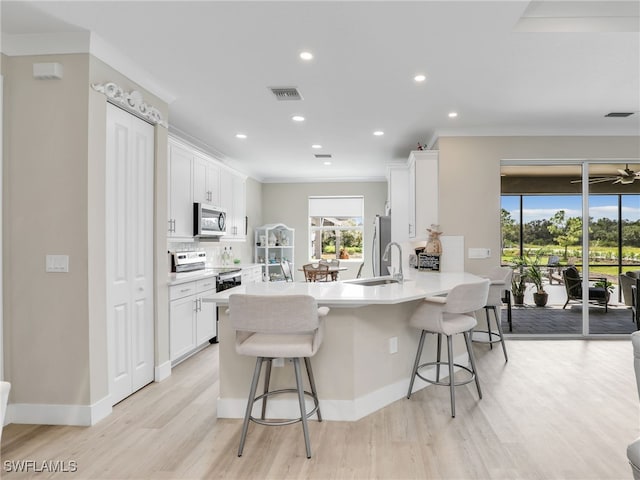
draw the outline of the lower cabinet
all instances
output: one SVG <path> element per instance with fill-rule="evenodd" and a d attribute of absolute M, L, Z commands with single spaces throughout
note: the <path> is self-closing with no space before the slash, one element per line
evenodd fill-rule
<path fill-rule="evenodd" d="M 263 281 L 262 276 L 262 265 L 254 265 L 252 266 L 246 266 L 242 268 L 242 272 L 241 283 L 244 284 L 255 283 Z"/>
<path fill-rule="evenodd" d="M 213 298 L 215 291 L 215 279 L 212 278 L 178 285 L 170 287 L 169 293 L 170 301 L 169 317 L 170 323 L 170 356 L 172 365 L 182 360 L 217 336 L 217 313 L 216 304 Z"/>

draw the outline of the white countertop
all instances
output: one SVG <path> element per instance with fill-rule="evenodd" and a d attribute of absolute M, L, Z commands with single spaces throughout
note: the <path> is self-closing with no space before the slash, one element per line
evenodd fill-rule
<path fill-rule="evenodd" d="M 176 273 L 168 273 L 168 285 L 171 286 L 213 277 L 216 274 L 212 268 L 205 268 L 207 269 L 190 272 Z M 263 264 L 255 264 L 233 264 L 225 266 L 217 266 L 214 268 L 237 268 L 241 269 L 259 266 Z"/>
<path fill-rule="evenodd" d="M 343 307 L 351 307 L 375 304 L 397 304 L 420 299 L 426 296 L 446 293 L 457 284 L 480 281 L 481 277 L 465 272 L 447 273 L 410 271 L 403 283 L 369 286 L 355 284 L 350 280 L 339 282 L 268 282 L 247 284 L 217 293 L 213 298 L 220 305 L 227 305 L 229 295 L 236 293 L 241 293 L 261 295 L 284 295 L 303 294 L 313 296 L 320 305 Z"/>

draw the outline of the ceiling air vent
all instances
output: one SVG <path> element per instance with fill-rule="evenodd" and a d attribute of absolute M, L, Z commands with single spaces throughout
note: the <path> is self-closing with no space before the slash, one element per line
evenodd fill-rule
<path fill-rule="evenodd" d="M 269 87 L 269 88 L 276 98 L 277 100 L 282 101 L 295 101 L 303 99 L 296 87 Z"/>
<path fill-rule="evenodd" d="M 314 154 L 315 158 L 320 159 L 328 159 L 332 158 L 332 154 Z"/>
<path fill-rule="evenodd" d="M 605 117 L 614 117 L 621 118 L 628 117 L 634 114 L 634 112 L 613 112 L 606 114 Z"/>

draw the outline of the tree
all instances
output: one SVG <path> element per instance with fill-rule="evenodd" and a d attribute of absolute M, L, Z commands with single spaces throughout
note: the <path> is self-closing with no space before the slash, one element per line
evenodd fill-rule
<path fill-rule="evenodd" d="M 574 245 L 578 244 L 582 235 L 582 219 L 579 217 L 575 217 L 565 218 L 565 211 L 560 209 L 551 219 L 551 223 L 548 227 L 549 231 L 554 237 L 554 241 L 559 245 L 565 248 L 563 258 L 566 261 L 568 257 L 568 246 Z"/>
<path fill-rule="evenodd" d="M 510 212 L 503 208 L 501 210 L 501 223 L 503 248 L 504 248 L 510 245 L 519 244 L 519 230 L 514 219 L 511 216 Z"/>

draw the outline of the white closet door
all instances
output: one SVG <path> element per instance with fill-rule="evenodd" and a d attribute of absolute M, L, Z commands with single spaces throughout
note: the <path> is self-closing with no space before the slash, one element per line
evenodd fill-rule
<path fill-rule="evenodd" d="M 151 125 L 124 111 L 109 104 L 107 108 L 106 184 L 107 315 L 110 389 L 113 405 L 154 379 L 153 278 L 153 195 L 154 129 Z"/>

